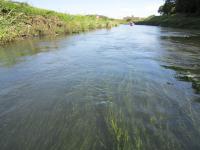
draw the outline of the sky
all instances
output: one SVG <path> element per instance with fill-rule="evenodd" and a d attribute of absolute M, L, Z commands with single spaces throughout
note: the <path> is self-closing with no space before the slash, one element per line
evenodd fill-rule
<path fill-rule="evenodd" d="M 151 15 L 158 15 L 157 11 L 160 5 L 161 5 L 165 2 L 162 0 L 16 0 L 22 2 L 27 2 L 32 5 L 41 8 L 49 9 L 61 12 L 73 14 L 81 14 L 85 15 L 90 14 L 96 14 L 103 15 L 114 18 L 120 18 L 133 15 L 137 17 L 147 17 Z"/>

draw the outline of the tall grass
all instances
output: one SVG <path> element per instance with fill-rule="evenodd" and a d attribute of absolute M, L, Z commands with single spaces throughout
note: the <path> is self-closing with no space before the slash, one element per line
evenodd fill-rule
<path fill-rule="evenodd" d="M 77 33 L 86 31 L 99 28 L 110 27 L 117 25 L 118 23 L 116 20 L 110 19 L 106 17 L 102 17 L 98 18 L 94 15 L 83 16 L 81 15 L 72 15 L 63 13 L 59 13 L 54 11 L 37 8 L 31 6 L 26 3 L 22 3 L 5 0 L 0 0 L 0 43 L 2 43 L 15 40 L 15 39 L 33 36 L 46 35 L 55 35 L 63 33 Z"/>

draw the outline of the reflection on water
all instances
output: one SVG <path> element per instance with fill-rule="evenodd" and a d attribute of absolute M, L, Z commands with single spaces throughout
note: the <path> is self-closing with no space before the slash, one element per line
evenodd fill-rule
<path fill-rule="evenodd" d="M 76 35 L 66 38 L 60 38 L 52 40 L 44 39 L 33 41 L 25 41 L 5 47 L 0 50 L 0 137 L 0 145 L 2 150 L 58 150 L 80 150 L 78 149 L 87 150 L 153 150 L 157 149 L 162 150 L 177 150 L 200 149 L 200 103 L 199 86 L 199 74 L 200 54 L 198 40 L 192 40 L 192 43 L 187 40 L 182 41 L 181 37 L 197 35 L 196 33 L 180 30 L 146 26 L 122 26 L 109 30 L 101 30 L 84 34 Z M 176 36 L 179 40 L 175 40 Z"/>
<path fill-rule="evenodd" d="M 172 41 L 173 42 L 182 43 L 191 45 L 200 46 L 200 35 L 198 34 L 196 35 L 188 35 L 182 36 L 184 35 L 180 36 L 164 36 L 161 38 L 165 39 L 168 39 Z"/>
<path fill-rule="evenodd" d="M 57 43 L 54 41 L 50 41 L 56 39 L 47 39 L 48 41 L 48 43 L 43 42 L 42 44 L 37 42 L 39 42 L 39 39 L 36 39 L 34 40 L 20 41 L 20 42 L 10 45 L 5 45 L 5 46 L 0 48 L 0 65 L 3 66 L 12 66 L 20 62 L 25 60 L 25 56 L 29 56 L 37 54 L 43 52 L 47 52 L 50 50 L 55 49 L 55 51 L 58 47 Z"/>

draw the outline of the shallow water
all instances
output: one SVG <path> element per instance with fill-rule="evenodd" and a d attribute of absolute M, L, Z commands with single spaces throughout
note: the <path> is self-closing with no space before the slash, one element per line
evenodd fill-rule
<path fill-rule="evenodd" d="M 196 150 L 200 149 L 200 86 L 200 49 L 199 32 L 147 26 L 122 26 L 109 30 L 100 30 L 73 36 L 50 39 L 38 39 L 20 42 L 2 47 L 0 51 L 0 150 L 134 150 L 174 150 Z"/>

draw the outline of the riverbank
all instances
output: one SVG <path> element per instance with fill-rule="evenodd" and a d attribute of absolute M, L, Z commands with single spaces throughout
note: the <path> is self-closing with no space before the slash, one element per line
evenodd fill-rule
<path fill-rule="evenodd" d="M 194 16 L 178 15 L 165 15 L 161 16 L 152 16 L 145 19 L 141 21 L 136 22 L 136 24 L 141 25 L 152 25 L 156 26 L 171 27 L 176 28 L 193 29 L 200 29 L 200 17 Z"/>
<path fill-rule="evenodd" d="M 66 34 L 77 33 L 95 29 L 102 28 L 110 28 L 117 25 L 119 21 L 102 16 L 98 17 L 95 15 L 82 16 L 80 15 L 71 15 L 37 8 L 31 6 L 26 3 L 22 3 L 0 0 L 0 44 L 4 44 L 13 41 L 21 39 L 34 37 L 51 35 L 53 36 L 61 34 Z"/>

